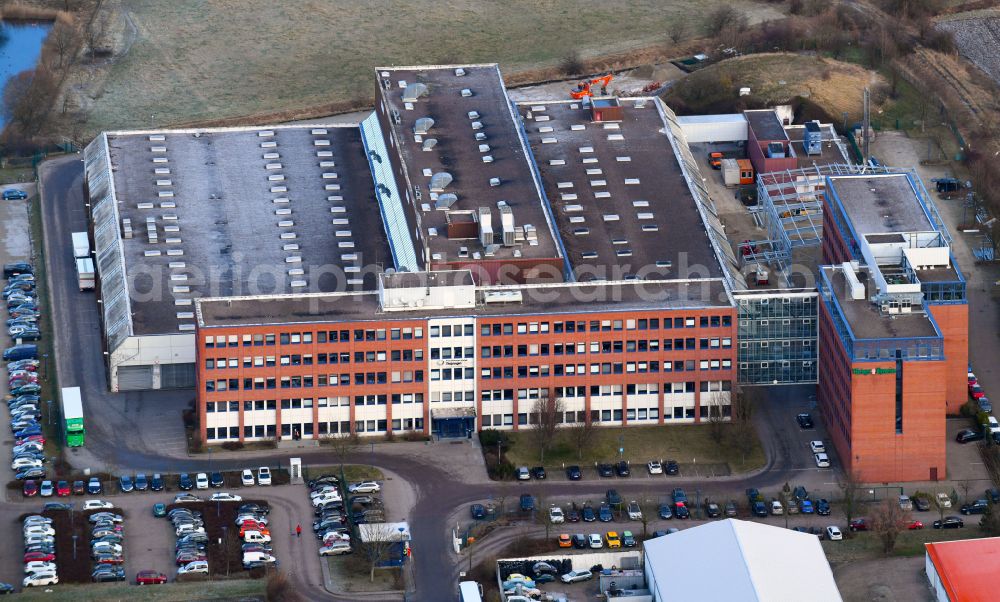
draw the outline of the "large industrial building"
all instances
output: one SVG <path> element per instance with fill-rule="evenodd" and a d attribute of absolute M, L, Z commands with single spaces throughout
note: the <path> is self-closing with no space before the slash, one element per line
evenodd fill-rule
<path fill-rule="evenodd" d="M 659 99 L 602 97 L 568 101 L 511 102 L 496 64 L 378 68 L 376 110 L 358 126 L 295 126 L 105 133 L 86 148 L 86 166 L 112 390 L 196 386 L 202 436 L 209 442 L 416 431 L 454 437 L 484 428 L 530 428 L 540 403 L 557 404 L 563 424 L 587 421 L 609 425 L 696 423 L 714 414 L 728 417 L 735 384 L 817 383 L 841 458 L 853 468 L 895 466 L 892 480 L 944 476 L 935 449 L 909 449 L 935 423 L 943 438 L 944 398 L 952 409 L 964 401 L 964 285 L 947 250 L 947 234 L 913 173 L 849 165 L 844 145 L 829 124 L 791 125 L 774 110 L 679 120 Z M 729 240 L 692 148 L 717 141 L 733 143 L 758 166 L 756 202 L 747 213 L 765 240 Z M 871 360 L 902 362 L 908 379 L 934 368 L 943 391 L 882 391 L 887 368 Z M 864 315 L 883 330 L 852 324 L 843 307 L 877 304 L 904 288 L 909 304 L 891 315 Z M 858 357 L 872 331 L 888 341 L 904 330 L 920 351 L 903 346 L 900 357 Z M 865 412 L 891 415 L 891 399 L 903 399 L 904 438 L 856 419 Z M 925 222 L 871 225 L 885 198 L 923 214 Z M 819 284 L 790 270 L 794 254 L 816 252 Z M 917 472 L 900 471 L 898 458 L 925 455 Z M 860 285 L 837 307 L 845 280 Z M 878 369 L 870 379 L 859 374 L 860 366 Z"/>

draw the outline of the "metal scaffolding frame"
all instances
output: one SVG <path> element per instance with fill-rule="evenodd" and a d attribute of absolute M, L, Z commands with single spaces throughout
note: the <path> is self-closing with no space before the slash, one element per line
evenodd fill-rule
<path fill-rule="evenodd" d="M 755 223 L 767 231 L 768 239 L 742 244 L 740 248 L 743 266 L 762 264 L 776 268 L 787 285 L 791 285 L 787 273 L 795 248 L 821 245 L 823 225 L 823 204 L 821 196 L 826 176 L 876 174 L 913 173 L 912 170 L 870 165 L 827 164 L 823 165 L 758 174 L 757 180 L 758 204 L 750 210 Z M 926 201 L 927 196 L 918 177 L 914 174 L 915 182 Z"/>

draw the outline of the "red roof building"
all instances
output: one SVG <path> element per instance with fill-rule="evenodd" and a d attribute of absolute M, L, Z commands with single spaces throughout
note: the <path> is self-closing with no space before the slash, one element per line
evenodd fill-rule
<path fill-rule="evenodd" d="M 988 602 L 997 599 L 995 577 L 1000 571 L 1000 537 L 950 541 L 926 544 L 926 572 L 936 600 L 940 602 Z"/>

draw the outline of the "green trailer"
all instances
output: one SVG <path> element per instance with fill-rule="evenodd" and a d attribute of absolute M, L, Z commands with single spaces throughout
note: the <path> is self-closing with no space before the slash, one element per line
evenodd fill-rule
<path fill-rule="evenodd" d="M 68 447 L 79 447 L 84 445 L 85 439 L 85 431 L 81 391 L 79 387 L 67 387 L 61 389 L 63 426 Z"/>

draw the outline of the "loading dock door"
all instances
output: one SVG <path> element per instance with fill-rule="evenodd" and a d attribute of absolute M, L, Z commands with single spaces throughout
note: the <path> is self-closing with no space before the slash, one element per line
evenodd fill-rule
<path fill-rule="evenodd" d="M 183 363 L 179 364 L 160 364 L 160 389 L 194 388 L 195 384 L 195 367 L 194 363 Z"/>
<path fill-rule="evenodd" d="M 117 369 L 118 391 L 149 390 L 153 388 L 153 365 L 141 365 L 139 366 L 121 366 Z"/>

